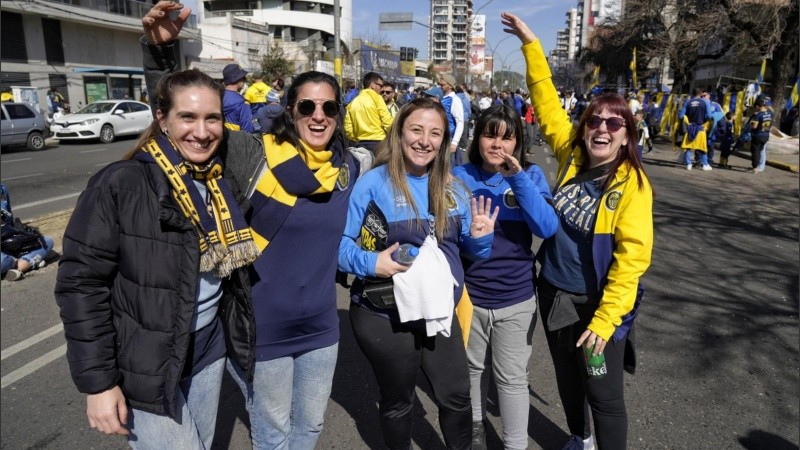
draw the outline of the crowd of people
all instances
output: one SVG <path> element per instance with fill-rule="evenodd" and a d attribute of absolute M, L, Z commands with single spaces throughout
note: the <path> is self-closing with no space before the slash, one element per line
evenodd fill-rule
<path fill-rule="evenodd" d="M 125 435 L 132 448 L 186 448 L 212 447 L 223 372 L 231 373 L 245 399 L 254 449 L 314 449 L 322 430 L 338 355 L 340 335 L 335 283 L 351 276 L 349 316 L 356 342 L 369 363 L 378 386 L 377 415 L 384 444 L 391 449 L 410 449 L 416 382 L 420 373 L 430 381 L 446 448 L 485 449 L 487 381 L 491 372 L 497 385 L 505 449 L 528 447 L 528 366 L 539 309 L 570 434 L 566 449 L 624 449 L 628 437 L 622 372 L 634 370 L 634 321 L 643 304 L 642 276 L 649 266 L 653 242 L 652 191 L 640 157 L 642 119 L 619 94 L 603 94 L 591 100 L 559 97 L 539 41 L 525 23 L 507 12 L 500 19 L 507 32 L 519 38 L 527 67 L 527 91 L 474 94 L 450 74 L 442 74 L 437 85 L 414 94 L 402 92 L 376 72 L 364 74 L 361 89 L 342 90 L 334 77 L 314 70 L 297 75 L 285 90 L 279 78 L 268 85 L 260 73 L 242 96 L 246 71 L 234 63 L 225 68 L 223 85 L 197 69 L 178 71 L 174 42 L 190 10 L 167 0 L 156 3 L 143 19 L 144 69 L 155 120 L 122 161 L 109 165 L 91 178 L 67 226 L 55 291 L 67 339 L 67 358 L 77 390 L 86 394 L 88 425 L 104 433 Z M 550 187 L 541 169 L 525 159 L 536 140 L 546 141 L 558 160 L 558 180 Z M 593 372 L 586 360 L 605 356 L 603 373 Z M 414 261 L 398 257 L 401 248 L 413 247 Z M 534 249 L 534 236 L 544 241 Z"/>

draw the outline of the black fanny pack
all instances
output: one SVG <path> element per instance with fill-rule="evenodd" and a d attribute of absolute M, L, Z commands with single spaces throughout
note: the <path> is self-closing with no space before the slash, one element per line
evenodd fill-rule
<path fill-rule="evenodd" d="M 357 289 L 359 283 L 361 286 L 361 302 L 372 306 L 379 309 L 393 310 L 397 310 L 393 289 L 393 282 L 391 278 L 378 278 L 368 277 L 364 279 L 357 279 L 354 283 Z"/>

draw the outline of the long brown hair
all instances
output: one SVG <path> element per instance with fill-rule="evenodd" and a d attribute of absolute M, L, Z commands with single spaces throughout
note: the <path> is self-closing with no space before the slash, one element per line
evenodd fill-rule
<path fill-rule="evenodd" d="M 589 117 L 605 110 L 609 113 L 623 118 L 625 122 L 625 130 L 627 137 L 627 145 L 621 146 L 616 157 L 611 163 L 609 173 L 614 174 L 620 166 L 626 163 L 630 164 L 637 172 L 639 190 L 644 187 L 643 179 L 646 175 L 637 151 L 637 144 L 639 139 L 635 119 L 626 100 L 622 97 L 613 93 L 605 93 L 593 99 L 580 118 L 576 136 L 572 144 L 576 147 L 580 148 L 584 161 L 577 173 L 581 173 L 589 170 L 588 163 L 589 159 L 584 137 L 587 127 L 587 121 Z M 608 176 L 602 187 L 604 191 L 613 180 L 614 176 Z"/>
<path fill-rule="evenodd" d="M 419 211 L 409 189 L 407 181 L 407 173 L 404 160 L 402 144 L 403 127 L 409 116 L 416 111 L 427 109 L 435 111 L 441 120 L 443 135 L 443 140 L 434 159 L 428 168 L 428 191 L 430 212 L 434 215 L 435 225 L 435 235 L 441 242 L 450 226 L 448 215 L 448 194 L 453 196 L 459 193 L 452 187 L 453 179 L 450 174 L 450 157 L 449 153 L 450 135 L 445 111 L 441 104 L 430 99 L 421 97 L 413 100 L 401 108 L 391 127 L 387 136 L 380 144 L 377 151 L 374 166 L 387 165 L 387 171 L 395 197 L 401 195 L 407 200 L 416 218 L 420 216 Z"/>
<path fill-rule="evenodd" d="M 197 69 L 189 69 L 168 74 L 160 80 L 155 90 L 153 105 L 153 121 L 142 133 L 133 146 L 123 158 L 127 160 L 132 159 L 134 155 L 152 139 L 163 133 L 156 114 L 160 110 L 163 116 L 167 116 L 174 106 L 174 96 L 184 89 L 192 87 L 204 87 L 218 93 L 220 100 L 220 114 L 222 114 L 222 104 L 224 92 L 224 87 L 208 75 Z"/>

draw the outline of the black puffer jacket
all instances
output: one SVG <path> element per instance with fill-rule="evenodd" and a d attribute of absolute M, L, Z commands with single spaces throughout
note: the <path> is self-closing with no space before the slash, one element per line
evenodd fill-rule
<path fill-rule="evenodd" d="M 110 165 L 94 176 L 81 196 L 66 229 L 55 291 L 68 344 L 67 356 L 73 380 L 81 393 L 100 393 L 118 384 L 132 407 L 176 418 L 178 382 L 187 356 L 199 274 L 199 249 L 197 232 L 174 201 L 168 181 L 157 165 L 131 161 L 122 161 Z M 250 370 L 254 325 L 239 308 L 251 309 L 246 271 L 240 270 L 223 282 L 224 295 L 219 306 L 226 328 L 239 327 L 226 333 L 229 349 L 246 370 Z"/>

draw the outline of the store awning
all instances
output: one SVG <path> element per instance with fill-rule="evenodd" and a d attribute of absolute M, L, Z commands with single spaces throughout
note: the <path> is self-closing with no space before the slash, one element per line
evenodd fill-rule
<path fill-rule="evenodd" d="M 108 68 L 74 68 L 73 71 L 77 73 L 91 73 L 114 74 L 137 75 L 143 75 L 144 73 L 142 68 L 130 67 L 110 67 Z"/>

